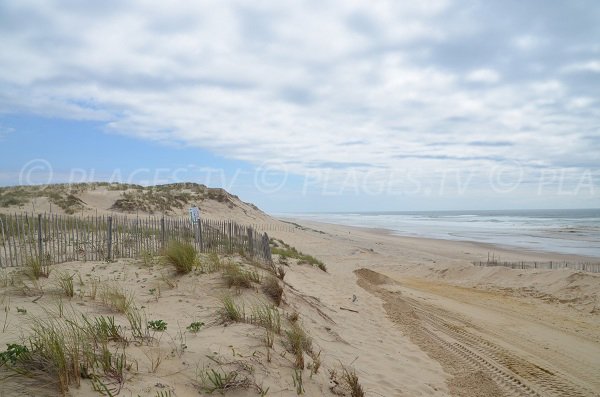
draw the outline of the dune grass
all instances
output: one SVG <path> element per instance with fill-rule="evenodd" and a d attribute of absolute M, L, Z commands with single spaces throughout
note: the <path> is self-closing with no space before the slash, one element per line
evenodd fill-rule
<path fill-rule="evenodd" d="M 213 252 L 208 255 L 207 259 L 200 262 L 200 268 L 203 273 L 213 273 L 222 270 L 223 264 L 220 259 L 218 254 Z"/>
<path fill-rule="evenodd" d="M 259 304 L 252 307 L 251 314 L 249 321 L 251 323 L 265 328 L 277 334 L 281 334 L 281 316 L 277 308 L 268 304 Z"/>
<path fill-rule="evenodd" d="M 321 261 L 311 255 L 305 254 L 297 250 L 296 248 L 289 245 L 281 240 L 271 240 L 272 245 L 271 250 L 272 254 L 277 255 L 282 259 L 292 258 L 297 260 L 299 264 L 309 264 L 312 266 L 316 267 L 325 272 L 327 271 L 326 265 Z"/>
<path fill-rule="evenodd" d="M 343 367 L 342 379 L 349 391 L 351 397 L 364 397 L 364 391 L 360 383 L 357 375 L 354 369 L 348 369 L 347 367 Z"/>
<path fill-rule="evenodd" d="M 263 283 L 262 288 L 263 291 L 268 297 L 272 299 L 274 303 L 278 306 L 281 304 L 283 292 L 283 288 L 280 284 L 277 278 L 271 276 L 266 278 Z"/>
<path fill-rule="evenodd" d="M 179 242 L 174 240 L 168 243 L 168 245 L 164 253 L 164 259 L 166 263 L 173 266 L 177 272 L 177 273 L 184 274 L 190 273 L 196 266 L 198 262 L 197 259 L 197 252 L 195 248 L 192 244 Z"/>
<path fill-rule="evenodd" d="M 72 298 L 74 295 L 74 284 L 73 280 L 75 273 L 71 275 L 65 272 L 59 274 L 56 282 L 59 287 L 67 297 Z"/>
<path fill-rule="evenodd" d="M 311 353 L 312 351 L 312 340 L 298 322 L 293 322 L 290 329 L 285 331 L 285 337 L 284 344 L 287 350 L 294 355 L 295 359 L 294 367 L 298 369 L 304 369 L 304 352 Z"/>
<path fill-rule="evenodd" d="M 40 278 L 48 278 L 51 270 L 49 264 L 42 261 L 38 258 L 34 257 L 28 257 L 25 263 L 24 274 L 32 280 L 37 280 Z"/>
<path fill-rule="evenodd" d="M 5 369 L 14 372 L 15 376 L 22 376 L 48 386 L 55 386 L 59 395 L 67 395 L 71 386 L 79 386 L 82 378 L 94 379 L 101 383 L 103 379 L 110 383 L 120 384 L 124 381 L 123 372 L 126 365 L 125 353 L 118 354 L 108 342 L 117 339 L 122 340 L 121 330 L 112 320 L 105 318 L 81 318 L 73 313 L 65 317 L 59 317 L 54 313 L 48 312 L 41 316 L 31 318 L 30 331 L 24 345 L 11 344 L 5 353 L 0 354 L 0 360 Z"/>
<path fill-rule="evenodd" d="M 126 314 L 134 304 L 134 297 L 133 293 L 128 292 L 121 286 L 117 284 L 110 284 L 103 287 L 101 291 L 100 297 L 102 302 L 106 305 L 110 307 L 117 312 Z"/>
<path fill-rule="evenodd" d="M 231 322 L 244 322 L 246 319 L 244 307 L 237 305 L 233 299 L 230 295 L 226 295 L 221 299 L 222 307 L 219 311 L 219 314 L 222 322 L 226 323 Z"/>
<path fill-rule="evenodd" d="M 251 288 L 253 283 L 260 283 L 260 277 L 259 273 L 255 270 L 247 270 L 243 269 L 240 265 L 232 263 L 228 263 L 223 269 L 223 277 L 228 287 L 234 286 L 238 288 Z"/>
<path fill-rule="evenodd" d="M 228 391 L 231 391 L 235 389 L 246 389 L 252 386 L 253 384 L 249 377 L 244 375 L 240 372 L 235 370 L 227 371 L 222 368 L 217 369 L 209 368 L 197 372 L 197 376 L 201 390 L 209 394 L 217 391 L 223 394 Z"/>

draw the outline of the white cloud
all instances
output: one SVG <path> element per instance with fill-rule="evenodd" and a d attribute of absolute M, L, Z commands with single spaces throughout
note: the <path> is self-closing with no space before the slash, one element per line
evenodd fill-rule
<path fill-rule="evenodd" d="M 466 40 L 481 41 L 481 54 L 504 43 L 479 40 L 483 28 L 455 26 L 451 14 L 469 20 L 467 11 L 450 1 L 410 2 L 386 1 L 352 1 L 244 3 L 212 1 L 149 3 L 94 3 L 91 10 L 72 4 L 68 7 L 57 1 L 37 2 L 7 1 L 0 12 L 15 23 L 0 34 L 0 111 L 105 121 L 111 130 L 151 140 L 180 142 L 257 164 L 267 159 L 280 161 L 299 174 L 334 163 L 363 164 L 365 169 L 417 168 L 425 172 L 441 168 L 489 167 L 515 157 L 524 164 L 553 163 L 565 160 L 576 150 L 578 161 L 595 156 L 581 144 L 576 149 L 568 144 L 597 122 L 597 114 L 578 115 L 565 111 L 592 95 L 572 94 L 568 85 L 555 76 L 515 76 L 522 62 L 526 71 L 535 62 L 525 63 L 516 50 L 480 60 L 477 53 L 454 51 Z M 508 45 L 523 50 L 543 47 L 538 37 L 511 31 L 501 35 Z M 566 66 L 598 71 L 597 61 Z M 485 145 L 500 140 L 506 143 Z"/>
<path fill-rule="evenodd" d="M 586 62 L 580 62 L 569 64 L 563 68 L 563 72 L 564 71 L 568 73 L 577 72 L 589 72 L 600 73 L 600 60 L 591 60 Z"/>
<path fill-rule="evenodd" d="M 513 39 L 513 43 L 519 50 L 528 51 L 534 50 L 542 45 L 543 40 L 539 37 L 531 35 L 522 35 Z"/>
<path fill-rule="evenodd" d="M 470 72 L 466 77 L 467 81 L 481 83 L 497 83 L 500 79 L 499 74 L 495 71 L 491 69 L 478 69 Z"/>

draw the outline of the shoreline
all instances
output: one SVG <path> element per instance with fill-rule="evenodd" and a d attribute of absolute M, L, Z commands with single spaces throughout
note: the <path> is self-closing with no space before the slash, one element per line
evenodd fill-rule
<path fill-rule="evenodd" d="M 396 231 L 391 229 L 377 227 L 353 226 L 344 224 L 298 218 L 279 217 L 274 219 L 286 222 L 292 222 L 304 226 L 309 226 L 315 228 L 322 227 L 329 228 L 333 227 L 340 230 L 355 231 L 380 236 L 384 236 L 396 239 L 400 243 L 407 243 L 414 242 L 420 244 L 425 243 L 429 243 L 433 246 L 437 246 L 441 245 L 458 248 L 473 248 L 478 251 L 485 250 L 491 254 L 499 253 L 504 257 L 508 257 L 510 261 L 548 261 L 582 263 L 600 263 L 600 256 L 593 256 L 565 253 L 546 250 L 536 250 L 520 246 L 490 243 L 471 240 L 448 239 L 420 236 L 411 236 L 400 234 Z M 496 259 L 501 260 L 500 255 L 494 255 Z M 485 261 L 486 257 L 476 261 Z"/>

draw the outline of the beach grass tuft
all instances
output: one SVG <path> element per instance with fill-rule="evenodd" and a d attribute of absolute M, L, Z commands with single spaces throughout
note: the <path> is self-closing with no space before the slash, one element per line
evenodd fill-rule
<path fill-rule="evenodd" d="M 226 295 L 221 299 L 222 307 L 219 312 L 222 322 L 226 323 L 231 322 L 244 322 L 246 319 L 244 307 L 237 305 L 233 299 L 230 295 Z"/>
<path fill-rule="evenodd" d="M 312 340 L 298 322 L 296 322 L 291 325 L 290 329 L 285 331 L 286 338 L 284 344 L 287 350 L 295 356 L 295 368 L 300 369 L 304 369 L 304 352 L 312 353 Z"/>
<path fill-rule="evenodd" d="M 350 397 L 364 397 L 364 392 L 357 375 L 354 369 L 348 369 L 347 367 L 343 367 L 342 379 L 346 385 L 350 393 Z"/>
<path fill-rule="evenodd" d="M 278 306 L 281 304 L 283 292 L 283 288 L 280 284 L 277 278 L 273 277 L 267 277 L 264 281 L 262 288 L 263 292 L 270 298 L 272 299 L 274 303 Z"/>
<path fill-rule="evenodd" d="M 238 288 L 251 288 L 253 282 L 258 283 L 260 282 L 260 277 L 259 273 L 255 270 L 244 270 L 240 265 L 232 263 L 228 263 L 223 269 L 223 277 L 228 287 L 234 286 Z"/>
<path fill-rule="evenodd" d="M 25 262 L 24 274 L 28 277 L 33 280 L 37 280 L 40 278 L 48 278 L 51 270 L 49 264 L 35 257 L 29 257 Z"/>
<path fill-rule="evenodd" d="M 197 252 L 195 248 L 192 244 L 179 242 L 174 240 L 168 243 L 168 245 L 164 253 L 165 262 L 173 266 L 178 273 L 182 274 L 186 274 L 192 271 L 197 264 Z"/>
<path fill-rule="evenodd" d="M 291 258 L 298 260 L 298 264 L 309 264 L 312 266 L 316 267 L 325 272 L 327 271 L 326 265 L 321 261 L 311 255 L 305 254 L 297 250 L 296 248 L 289 245 L 281 240 L 272 240 L 272 246 L 271 248 L 272 254 L 277 255 L 285 261 L 286 259 Z"/>

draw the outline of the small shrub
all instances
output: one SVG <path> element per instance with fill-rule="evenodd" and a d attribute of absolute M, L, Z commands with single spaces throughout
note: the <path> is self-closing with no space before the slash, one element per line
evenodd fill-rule
<path fill-rule="evenodd" d="M 196 322 L 192 322 L 186 329 L 191 332 L 196 333 L 200 331 L 201 327 L 205 325 L 204 323 L 199 321 L 194 321 Z"/>
<path fill-rule="evenodd" d="M 29 351 L 27 347 L 23 345 L 17 344 L 7 344 L 7 347 L 6 351 L 0 353 L 0 363 L 5 364 L 16 365 L 17 361 L 29 353 Z"/>
<path fill-rule="evenodd" d="M 262 287 L 263 292 L 272 299 L 275 304 L 279 306 L 282 300 L 283 291 L 283 287 L 279 283 L 277 279 L 273 277 L 268 277 L 265 281 Z"/>
<path fill-rule="evenodd" d="M 197 253 L 195 247 L 188 243 L 183 243 L 176 241 L 171 241 L 165 251 L 164 256 L 166 262 L 174 267 L 178 273 L 183 274 L 191 272 L 197 264 Z"/>
<path fill-rule="evenodd" d="M 167 323 L 162 320 L 151 320 L 150 322 L 149 320 L 147 327 L 152 330 L 161 332 L 166 330 L 167 328 Z"/>

